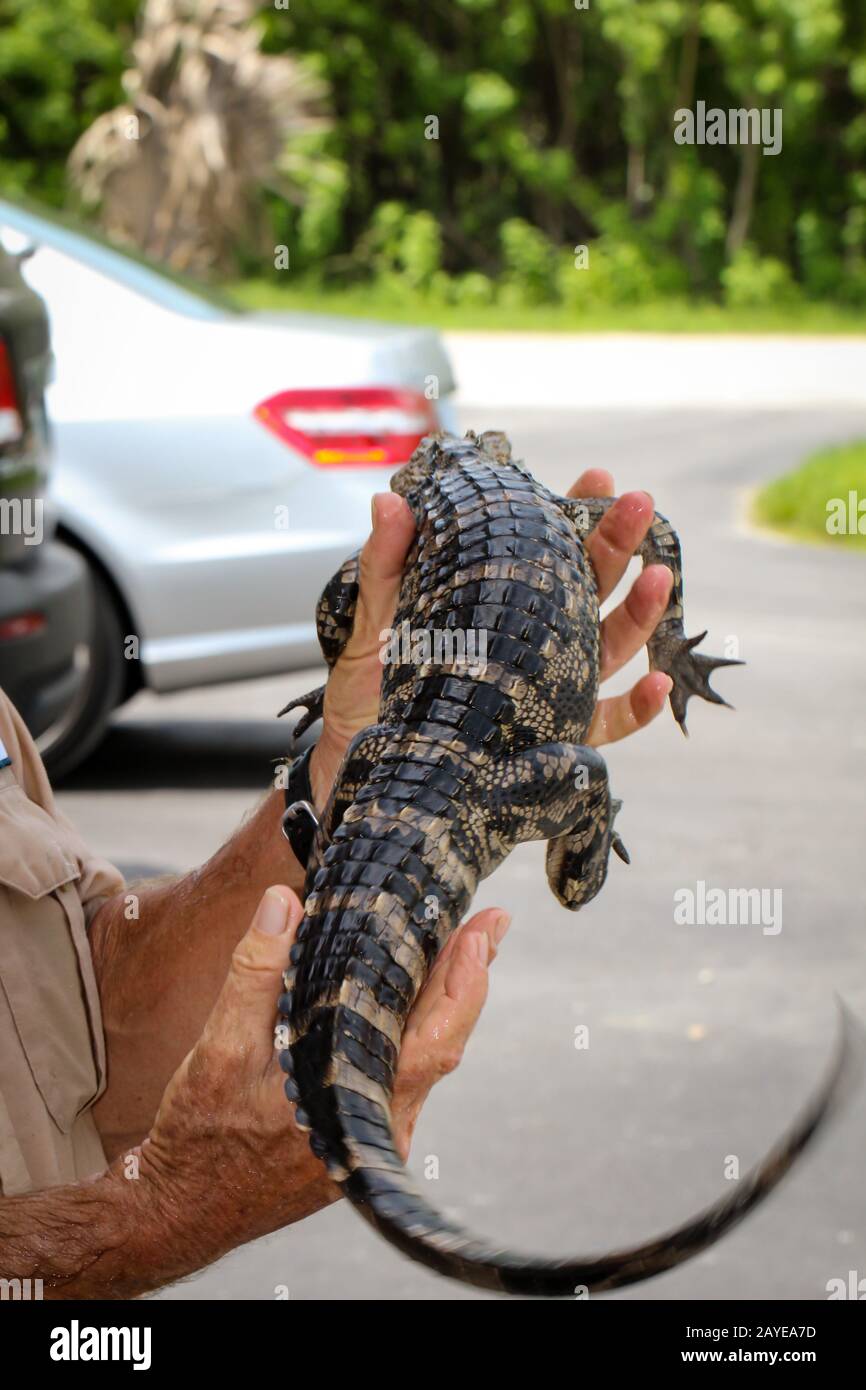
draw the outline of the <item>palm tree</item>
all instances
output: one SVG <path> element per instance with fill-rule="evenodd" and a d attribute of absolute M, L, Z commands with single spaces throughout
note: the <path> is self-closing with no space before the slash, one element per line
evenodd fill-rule
<path fill-rule="evenodd" d="M 108 234 L 177 269 L 201 274 L 230 271 L 237 247 L 263 248 L 267 229 L 262 209 L 261 189 L 267 186 L 292 197 L 291 190 L 281 186 L 277 170 L 288 135 L 325 124 L 321 111 L 325 86 L 292 58 L 260 53 L 256 0 L 145 0 L 130 70 L 123 77 L 128 103 L 100 116 L 79 139 L 69 158 L 70 177 L 84 201 L 98 209 L 98 218 Z"/>

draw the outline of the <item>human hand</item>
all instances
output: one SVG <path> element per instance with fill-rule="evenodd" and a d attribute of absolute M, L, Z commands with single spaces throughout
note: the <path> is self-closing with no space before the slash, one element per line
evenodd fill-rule
<path fill-rule="evenodd" d="M 665 612 L 672 584 L 672 572 L 663 564 L 647 566 L 635 580 L 623 601 L 602 621 L 600 633 L 600 681 L 605 681 L 635 656 L 646 643 Z M 628 492 L 616 501 L 588 535 L 585 544 L 596 574 L 599 605 L 613 592 L 651 526 L 654 515 L 654 500 L 645 492 Z M 597 703 L 586 742 L 595 748 L 622 739 L 650 723 L 662 709 L 673 683 L 668 675 L 655 670 L 644 675 L 629 691 L 619 696 L 602 698 Z M 587 469 L 569 491 L 569 498 L 614 496 L 613 478 L 605 469 Z"/>
<path fill-rule="evenodd" d="M 275 1001 L 281 989 L 281 976 L 303 911 L 296 895 L 283 885 L 266 891 L 249 929 L 236 948 L 227 978 L 201 1036 L 167 1086 L 150 1134 L 138 1151 L 141 1180 L 133 1185 L 142 1231 L 169 1228 L 185 1273 L 207 1264 L 235 1246 L 300 1219 L 339 1197 L 339 1190 L 310 1151 L 307 1136 L 296 1127 L 285 1093 L 273 1037 Z M 452 936 L 438 959 L 409 1016 L 396 1075 L 392 1109 L 396 1145 L 405 1159 L 416 1118 L 433 1084 L 456 1067 L 486 999 L 487 973 L 509 921 L 497 908 L 478 913 Z"/>
<path fill-rule="evenodd" d="M 382 644 L 380 633 L 393 625 L 406 556 L 415 535 L 415 522 L 406 500 L 391 492 L 375 494 L 372 503 L 373 529 L 360 554 L 358 597 L 351 636 L 329 675 L 325 693 L 322 732 L 310 760 L 310 778 L 316 806 L 324 807 L 349 743 L 357 733 L 377 721 L 383 668 L 379 655 Z"/>

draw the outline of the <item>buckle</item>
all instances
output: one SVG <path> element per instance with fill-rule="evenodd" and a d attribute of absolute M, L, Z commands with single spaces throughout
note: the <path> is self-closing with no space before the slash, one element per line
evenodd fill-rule
<path fill-rule="evenodd" d="M 287 821 L 296 821 L 301 813 L 305 814 L 311 822 L 314 830 L 319 827 L 319 820 L 311 803 L 305 800 L 300 800 L 291 804 L 284 812 L 281 817 L 281 828 L 285 838 L 291 843 L 289 832 L 287 828 Z"/>

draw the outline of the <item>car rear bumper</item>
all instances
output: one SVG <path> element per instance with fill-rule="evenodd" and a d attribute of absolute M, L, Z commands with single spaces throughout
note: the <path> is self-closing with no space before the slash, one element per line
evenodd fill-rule
<path fill-rule="evenodd" d="M 44 625 L 37 632 L 0 641 L 0 684 L 21 714 L 35 738 L 66 713 L 77 693 L 83 676 L 75 661 L 77 650 L 88 641 L 91 618 L 91 593 L 88 569 L 78 554 L 56 541 L 39 546 L 36 558 L 26 565 L 4 567 L 0 572 L 0 625 L 21 615 L 36 614 L 44 616 Z"/>

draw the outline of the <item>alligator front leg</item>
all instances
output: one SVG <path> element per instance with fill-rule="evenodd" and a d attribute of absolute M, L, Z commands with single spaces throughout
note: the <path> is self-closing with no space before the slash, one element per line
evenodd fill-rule
<path fill-rule="evenodd" d="M 318 641 L 328 667 L 332 668 L 341 654 L 352 632 L 359 588 L 359 551 L 346 560 L 337 573 L 326 586 L 318 602 L 316 616 Z M 306 712 L 293 727 L 293 738 L 297 739 L 322 716 L 326 685 L 322 685 L 288 703 L 279 711 L 278 718 L 296 708 L 303 708 Z"/>
<path fill-rule="evenodd" d="M 673 715 L 685 734 L 686 705 L 693 694 L 712 703 L 730 706 L 709 684 L 709 678 L 714 669 L 743 663 L 736 660 L 706 656 L 692 650 L 706 637 L 706 631 L 695 637 L 687 638 L 683 626 L 683 587 L 681 547 L 676 533 L 668 520 L 656 512 L 652 525 L 637 552 L 645 564 L 664 564 L 671 572 L 673 580 L 667 609 L 647 644 L 651 669 L 664 671 L 673 681 L 670 699 Z M 580 534 L 585 537 L 601 519 L 617 499 L 611 498 L 561 498 L 559 503 Z"/>

